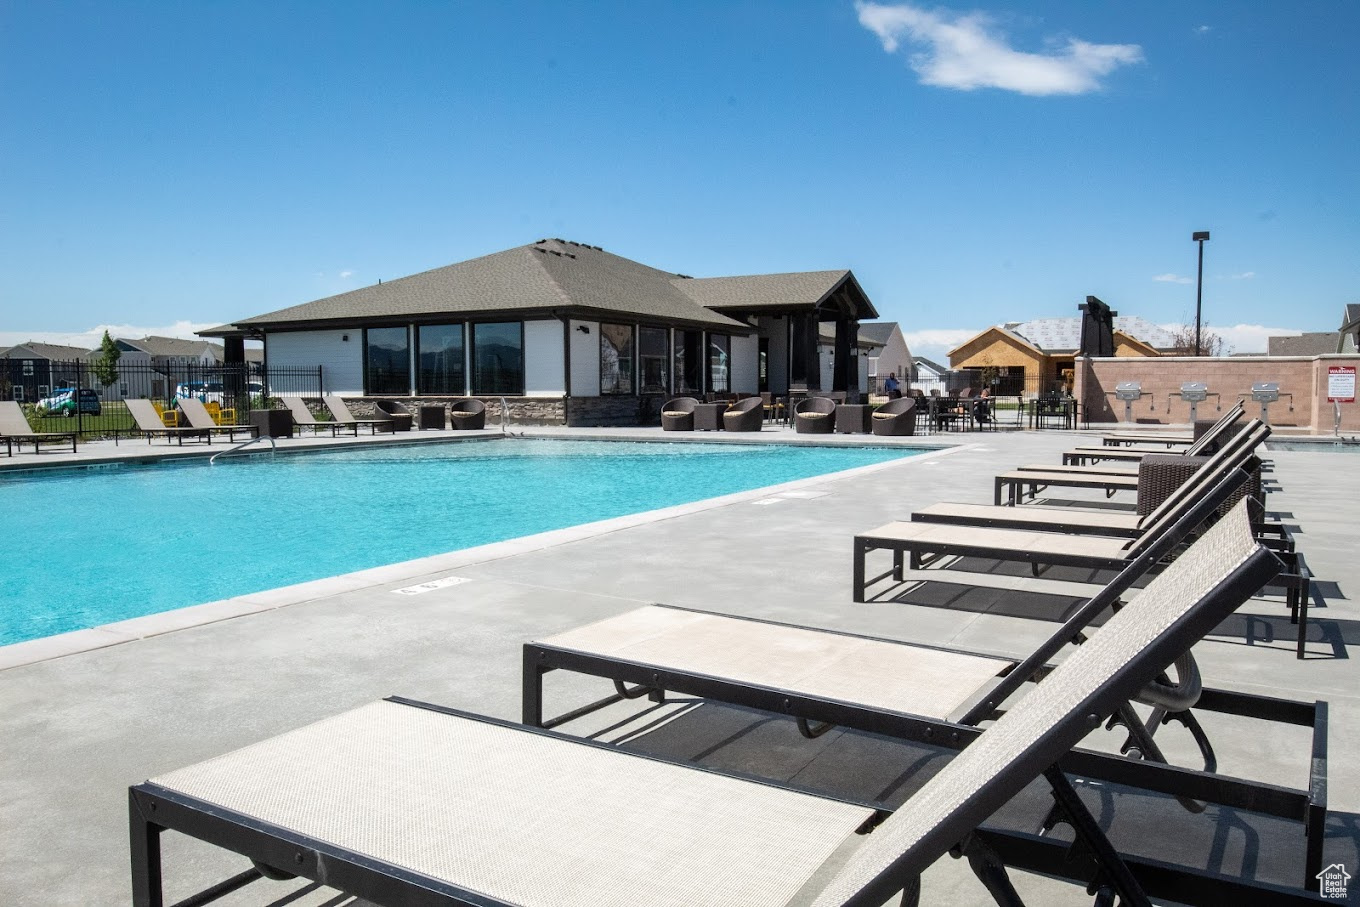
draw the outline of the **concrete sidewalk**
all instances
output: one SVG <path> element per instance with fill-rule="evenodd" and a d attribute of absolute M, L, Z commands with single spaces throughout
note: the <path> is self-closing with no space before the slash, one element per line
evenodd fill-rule
<path fill-rule="evenodd" d="M 98 648 L 0 669 L 0 902 L 9 905 L 117 904 L 129 901 L 125 792 L 129 785 L 392 693 L 511 719 L 519 717 L 521 644 L 652 601 L 1017 656 L 1053 631 L 1055 624 L 990 612 L 851 600 L 851 535 L 941 500 L 991 502 L 991 476 L 1022 463 L 1057 463 L 1062 449 L 1091 441 L 1092 434 L 1011 432 L 916 439 L 963 445 L 949 452 L 616 521 L 419 561 L 240 599 L 206 623 L 181 627 L 172 616 L 154 632 L 131 632 Z M 1195 649 L 1208 685 L 1297 699 L 1330 701 L 1330 810 L 1360 813 L 1360 676 L 1348 655 L 1360 642 L 1352 521 L 1360 484 L 1353 453 L 1276 452 L 1269 509 L 1286 514 L 1327 604 L 1315 611 L 1309 659 L 1296 662 L 1288 619 L 1279 601 L 1251 601 L 1239 619 Z M 1265 740 L 1229 726 L 1216 740 L 1222 771 L 1297 786 L 1306 783 L 1307 755 L 1289 735 Z M 168 896 L 174 899 L 240 869 L 240 859 L 167 835 Z M 987 897 L 964 863 L 949 860 L 928 872 L 923 903 L 976 903 Z M 1025 880 L 1043 903 L 1087 903 L 1082 891 L 1042 880 Z M 535 430 L 534 434 L 660 439 L 657 429 L 609 431 Z M 599 692 L 583 680 L 555 682 L 563 709 Z M 221 901 L 226 904 L 264 904 L 269 891 L 262 883 Z M 788 430 L 766 430 L 758 440 L 794 439 Z M 1032 581 L 1001 579 L 1002 587 L 1034 587 Z M 294 903 L 326 903 L 320 892 Z M 1072 591 L 1070 585 L 1051 581 L 1053 591 Z"/>

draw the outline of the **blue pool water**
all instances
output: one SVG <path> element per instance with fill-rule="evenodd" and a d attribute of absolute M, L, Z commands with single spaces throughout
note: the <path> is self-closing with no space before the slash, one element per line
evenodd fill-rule
<path fill-rule="evenodd" d="M 28 474 L 0 478 L 0 513 L 9 536 L 0 549 L 0 645 L 401 561 L 899 458 L 916 452 L 896 449 L 526 440 L 499 440 L 223 460 L 216 464 L 166 464 Z"/>

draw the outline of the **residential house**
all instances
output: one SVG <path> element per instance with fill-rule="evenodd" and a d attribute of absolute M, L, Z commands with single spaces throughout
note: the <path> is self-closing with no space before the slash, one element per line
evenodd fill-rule
<path fill-rule="evenodd" d="M 949 368 L 924 357 L 913 357 L 914 378 L 909 385 L 910 389 L 919 391 L 928 396 L 936 394 L 941 395 L 947 395 L 951 389 L 948 384 L 950 373 Z"/>
<path fill-rule="evenodd" d="M 885 380 L 891 374 L 895 374 L 903 388 L 909 387 L 915 376 L 914 360 L 898 322 L 871 322 L 860 326 L 860 334 L 878 346 L 877 353 L 869 356 L 867 373 L 869 385 L 875 393 L 882 393 Z"/>
<path fill-rule="evenodd" d="M 769 392 L 866 391 L 858 354 L 859 323 L 878 314 L 849 270 L 700 278 L 660 270 L 583 243 L 547 239 L 482 257 L 242 320 L 200 334 L 225 339 L 228 361 L 242 358 L 245 338 L 262 339 L 267 367 L 321 365 L 325 392 L 354 397 L 448 398 L 468 395 L 508 401 L 518 420 L 573 424 L 621 424 L 652 420 L 667 396 Z M 830 376 L 826 378 L 818 354 L 819 327 L 832 327 Z"/>
<path fill-rule="evenodd" d="M 1338 353 L 1344 335 L 1338 331 L 1330 332 L 1307 332 L 1299 335 L 1283 336 L 1272 336 L 1267 339 L 1267 356 L 1313 356 Z"/>
<path fill-rule="evenodd" d="M 4 363 L 0 371 L 0 399 L 24 402 L 33 402 L 48 396 L 53 389 L 75 385 L 78 377 L 78 363 L 86 362 L 91 353 L 87 349 L 57 344 L 29 341 L 0 352 L 0 362 Z"/>
<path fill-rule="evenodd" d="M 949 352 L 950 363 L 953 368 L 977 373 L 971 383 L 975 386 L 991 385 L 995 393 L 1032 395 L 1053 390 L 1071 391 L 1074 359 L 1081 346 L 1082 317 L 1012 322 L 988 328 Z M 1145 357 L 1171 354 L 1176 348 L 1175 339 L 1168 331 L 1137 316 L 1114 316 L 1112 337 L 1114 357 Z"/>

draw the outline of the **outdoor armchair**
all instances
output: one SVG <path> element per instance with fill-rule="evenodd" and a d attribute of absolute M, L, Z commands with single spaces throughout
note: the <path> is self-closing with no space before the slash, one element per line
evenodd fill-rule
<path fill-rule="evenodd" d="M 453 401 L 449 407 L 450 425 L 453 430 L 480 430 L 485 428 L 486 418 L 486 407 L 482 400 L 474 398 L 467 398 Z"/>
<path fill-rule="evenodd" d="M 32 429 L 19 403 L 14 401 L 0 401 L 0 435 L 6 439 L 7 448 L 10 443 L 18 442 L 22 451 L 22 442 L 32 442 L 35 453 L 39 453 L 41 444 L 70 444 L 72 453 L 76 452 L 77 432 L 37 432 Z"/>
<path fill-rule="evenodd" d="M 877 436 L 906 436 L 915 434 L 917 414 L 916 401 L 913 397 L 900 397 L 888 401 L 873 412 L 871 418 L 873 434 Z"/>
<path fill-rule="evenodd" d="M 414 421 L 414 415 L 400 402 L 393 400 L 377 400 L 374 405 L 377 410 L 393 421 L 393 431 L 410 431 Z"/>
<path fill-rule="evenodd" d="M 663 404 L 661 415 L 661 422 L 663 431 L 694 431 L 694 410 L 701 402 L 693 397 L 679 397 L 670 400 Z"/>
<path fill-rule="evenodd" d="M 745 432 L 760 431 L 764 417 L 764 407 L 762 399 L 758 396 L 744 398 L 731 406 L 723 415 L 723 426 L 725 431 L 732 432 Z"/>
<path fill-rule="evenodd" d="M 832 433 L 834 426 L 835 401 L 827 397 L 813 396 L 798 402 L 794 408 L 795 429 L 797 433 Z"/>

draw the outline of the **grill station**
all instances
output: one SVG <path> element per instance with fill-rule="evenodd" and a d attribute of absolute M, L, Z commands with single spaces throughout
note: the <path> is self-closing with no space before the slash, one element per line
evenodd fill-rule
<path fill-rule="evenodd" d="M 1243 397 L 1249 396 L 1253 400 L 1261 403 L 1261 413 L 1260 418 L 1262 422 L 1269 424 L 1268 410 L 1269 404 L 1278 402 L 1281 396 L 1289 398 L 1289 411 L 1293 412 L 1292 394 L 1279 392 L 1279 382 L 1254 382 L 1250 394 L 1242 394 Z"/>
<path fill-rule="evenodd" d="M 1181 385 L 1180 391 L 1170 393 L 1167 397 L 1179 397 L 1190 406 L 1189 420 L 1192 425 L 1197 419 L 1197 408 L 1198 404 L 1205 401 L 1209 395 L 1220 397 L 1217 393 L 1211 394 L 1207 389 L 1207 384 L 1202 382 L 1186 382 Z M 1171 408 L 1170 402 L 1168 398 L 1168 414 Z M 1217 408 L 1221 410 L 1221 403 Z"/>
<path fill-rule="evenodd" d="M 1140 382 L 1119 382 L 1114 392 L 1115 398 L 1124 402 L 1124 422 L 1133 423 L 1132 404 L 1144 396 L 1153 397 L 1152 393 L 1143 393 Z M 1151 401 L 1150 405 L 1155 407 L 1155 401 Z"/>

